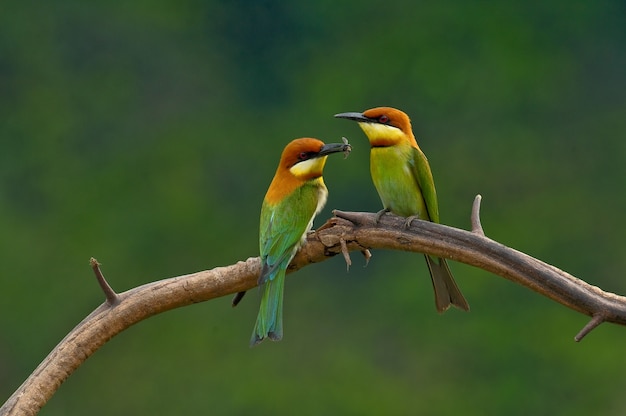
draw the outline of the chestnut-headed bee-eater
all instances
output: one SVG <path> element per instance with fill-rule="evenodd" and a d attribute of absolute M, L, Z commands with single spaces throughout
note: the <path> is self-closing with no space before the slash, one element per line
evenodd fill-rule
<path fill-rule="evenodd" d="M 354 112 L 336 114 L 335 117 L 356 121 L 367 136 L 371 147 L 370 156 L 370 171 L 373 182 L 382 201 L 384 209 L 379 215 L 388 211 L 400 216 L 407 217 L 407 226 L 415 218 L 439 223 L 438 202 L 432 172 L 426 157 L 419 147 L 413 133 L 409 117 L 403 112 L 397 109 L 388 107 L 376 107 L 362 113 Z M 433 285 L 437 311 L 444 312 L 451 304 L 468 312 L 469 306 L 455 282 L 445 259 L 425 255 Z"/>
<path fill-rule="evenodd" d="M 262 268 L 258 281 L 262 294 L 259 312 L 250 342 L 252 347 L 267 338 L 276 341 L 283 337 L 283 326 L 282 317 L 284 282 L 287 267 L 306 237 L 307 233 L 311 228 L 315 215 L 320 212 L 326 202 L 328 193 L 322 177 L 324 165 L 329 154 L 343 151 L 346 155 L 352 149 L 347 142 L 326 144 L 319 140 L 311 138 L 302 138 L 291 141 L 283 150 L 279 165 L 262 204 L 260 219 L 260 253 Z"/>

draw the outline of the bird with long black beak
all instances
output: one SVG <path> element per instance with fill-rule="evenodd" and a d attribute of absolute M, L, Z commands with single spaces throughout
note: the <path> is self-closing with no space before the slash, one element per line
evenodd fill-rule
<path fill-rule="evenodd" d="M 283 297 L 286 269 L 305 239 L 308 232 L 312 227 L 314 218 L 323 208 L 327 200 L 328 192 L 323 179 L 323 170 L 328 155 L 341 152 L 347 155 L 352 148 L 346 142 L 340 143 L 324 144 L 321 140 L 310 138 L 302 138 L 291 141 L 284 149 L 277 170 L 263 201 L 260 218 L 260 235 L 259 239 L 261 263 L 262 267 L 258 281 L 262 294 L 260 307 L 250 343 L 252 347 L 267 338 L 276 341 L 283 338 Z"/>
<path fill-rule="evenodd" d="M 387 107 L 376 107 L 363 112 L 352 112 L 336 114 L 335 117 L 356 121 L 367 137 L 371 146 L 370 157 L 370 170 L 372 179 L 384 207 L 378 217 L 388 211 L 400 216 L 407 217 L 407 227 L 414 218 L 439 223 L 439 213 L 437 197 L 432 173 L 427 159 L 418 145 L 413 133 L 409 116 L 398 109 Z M 434 290 L 436 307 L 439 312 L 443 312 L 453 305 L 465 311 L 469 311 L 469 305 L 455 282 L 445 259 L 431 256 L 425 255 Z"/>

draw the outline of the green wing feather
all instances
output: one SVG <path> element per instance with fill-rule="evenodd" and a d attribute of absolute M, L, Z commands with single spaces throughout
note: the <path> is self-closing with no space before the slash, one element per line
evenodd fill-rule
<path fill-rule="evenodd" d="M 425 255 L 434 289 L 436 305 L 438 311 L 443 312 L 452 304 L 465 311 L 469 311 L 469 305 L 458 287 L 444 258 L 438 258 Z M 431 222 L 440 223 L 437 197 L 432 173 L 427 159 L 423 152 L 419 149 L 413 148 L 413 173 L 421 190 Z"/>
<path fill-rule="evenodd" d="M 261 303 L 251 341 L 252 346 L 268 337 L 273 340 L 280 340 L 282 336 L 282 315 L 283 293 L 286 269 L 298 249 L 304 235 L 309 229 L 313 217 L 317 208 L 319 195 L 319 185 L 306 183 L 276 205 L 272 205 L 264 201 L 261 212 L 260 231 L 260 249 L 262 265 L 262 270 L 258 280 L 262 294 Z"/>
<path fill-rule="evenodd" d="M 430 166 L 426 157 L 420 149 L 412 148 L 413 152 L 413 159 L 412 170 L 425 202 L 429 218 L 426 219 L 439 224 L 439 217 L 438 204 L 435 186 Z"/>

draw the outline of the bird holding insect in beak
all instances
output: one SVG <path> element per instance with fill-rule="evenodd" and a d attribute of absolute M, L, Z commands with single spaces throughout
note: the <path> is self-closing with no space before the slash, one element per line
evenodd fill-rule
<path fill-rule="evenodd" d="M 250 343 L 252 347 L 267 338 L 276 341 L 283 337 L 283 321 L 282 317 L 284 282 L 287 267 L 306 237 L 307 232 L 311 229 L 314 217 L 319 213 L 326 203 L 328 192 L 322 176 L 327 156 L 333 153 L 343 152 L 347 156 L 351 149 L 347 142 L 326 144 L 319 140 L 311 138 L 300 138 L 290 142 L 283 150 L 278 168 L 262 203 L 260 222 L 260 249 L 262 269 L 258 281 L 262 293 L 260 307 Z"/>
<path fill-rule="evenodd" d="M 370 170 L 372 179 L 383 204 L 384 209 L 380 212 L 378 218 L 387 211 L 407 218 L 407 227 L 414 218 L 439 223 L 439 214 L 437 197 L 432 172 L 426 157 L 418 145 L 413 133 L 409 116 L 398 109 L 387 107 L 378 107 L 367 110 L 362 113 L 354 112 L 336 114 L 335 117 L 356 121 L 367 137 L 371 146 L 370 157 Z M 425 255 L 435 294 L 436 307 L 439 312 L 443 312 L 453 305 L 463 310 L 469 311 L 468 304 L 455 282 L 445 259 Z"/>

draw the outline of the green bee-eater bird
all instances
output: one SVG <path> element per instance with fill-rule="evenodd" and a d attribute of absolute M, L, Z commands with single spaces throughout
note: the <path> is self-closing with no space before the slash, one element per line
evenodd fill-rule
<path fill-rule="evenodd" d="M 407 217 L 407 225 L 415 218 L 439 223 L 439 215 L 437 197 L 432 173 L 426 157 L 419 147 L 412 131 L 409 117 L 402 111 L 388 107 L 371 108 L 363 113 L 353 112 L 338 114 L 334 117 L 355 120 L 367 136 L 371 147 L 370 158 L 370 169 L 373 182 L 382 201 L 384 209 L 381 213 L 388 211 L 400 216 Z M 434 288 L 436 308 L 440 312 L 446 311 L 451 304 L 463 310 L 469 310 L 469 306 L 455 282 L 445 259 L 425 255 Z"/>
<path fill-rule="evenodd" d="M 322 177 L 324 165 L 329 154 L 337 152 L 350 152 L 350 145 L 346 143 L 325 144 L 319 140 L 311 138 L 301 138 L 292 141 L 283 150 L 279 165 L 262 204 L 260 220 L 260 253 L 262 268 L 258 281 L 261 288 L 262 296 L 258 315 L 251 339 L 251 346 L 258 344 L 266 338 L 276 341 L 281 339 L 283 335 L 282 315 L 284 282 L 287 267 L 306 237 L 307 232 L 311 229 L 314 218 L 326 203 L 328 192 Z"/>

